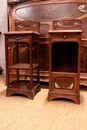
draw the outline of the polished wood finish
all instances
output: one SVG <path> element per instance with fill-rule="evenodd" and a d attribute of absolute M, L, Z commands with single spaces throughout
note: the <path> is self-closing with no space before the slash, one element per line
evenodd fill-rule
<path fill-rule="evenodd" d="M 32 31 L 25 31 L 17 32 L 19 31 L 15 31 L 11 32 L 8 32 L 4 33 L 5 37 L 5 45 L 6 67 L 6 83 L 7 87 L 6 92 L 6 96 L 10 96 L 14 94 L 22 94 L 27 96 L 31 99 L 33 99 L 37 91 L 40 91 L 39 73 L 39 33 Z M 24 62 L 19 60 L 19 55 L 20 57 L 19 51 L 20 45 L 22 48 L 22 50 L 21 51 L 25 49 L 26 47 L 28 48 L 28 52 L 27 61 Z M 9 52 L 15 47 L 16 62 L 15 59 L 13 64 L 9 58 Z M 23 79 L 23 77 L 20 77 L 20 70 L 22 73 L 25 69 L 26 71 L 26 78 L 25 75 Z M 34 78 L 34 71 L 36 74 L 36 81 Z M 13 54 L 13 59 L 15 58 Z M 15 78 L 14 76 L 15 74 Z"/>
<path fill-rule="evenodd" d="M 51 101 L 52 99 L 59 98 L 67 98 L 72 100 L 78 104 L 80 104 L 79 84 L 80 80 L 80 61 L 81 43 L 81 36 L 82 30 L 50 30 L 49 33 L 49 88 L 48 97 L 48 101 Z"/>
<path fill-rule="evenodd" d="M 87 86 L 87 59 L 86 61 L 87 57 L 87 19 L 87 0 L 49 0 L 45 1 L 39 0 L 7 0 L 8 2 L 8 29 L 9 31 L 13 31 L 17 30 L 16 25 L 16 21 L 21 21 L 32 20 L 36 20 L 40 22 L 40 51 L 39 55 L 40 59 L 40 81 L 49 82 L 49 55 L 49 38 L 48 31 L 54 28 L 53 27 L 52 21 L 60 19 L 65 18 L 69 18 L 80 19 L 82 20 L 82 24 L 81 26 L 83 33 L 82 31 L 81 40 L 81 59 L 80 78 L 80 84 L 83 85 Z M 11 54 L 8 55 L 11 57 Z M 12 61 L 10 62 L 13 62 L 13 58 Z M 23 59 L 24 58 L 20 59 L 23 60 Z M 11 53 L 13 52 L 12 50 Z M 25 73 L 26 75 L 26 72 Z"/>
<path fill-rule="evenodd" d="M 14 30 L 19 31 L 34 31 L 39 33 L 40 31 L 40 22 L 33 20 L 35 21 L 31 20 L 24 20 L 22 21 L 15 21 L 15 25 L 16 29 Z"/>
<path fill-rule="evenodd" d="M 53 30 L 76 30 L 74 29 L 78 30 L 76 29 L 81 29 L 82 24 L 82 20 L 81 19 L 67 18 L 60 18 L 62 19 L 54 20 L 53 23 Z"/>

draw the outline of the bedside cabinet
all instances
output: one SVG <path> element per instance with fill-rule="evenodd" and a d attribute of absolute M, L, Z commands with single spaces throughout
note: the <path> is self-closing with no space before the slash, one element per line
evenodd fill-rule
<path fill-rule="evenodd" d="M 72 100 L 78 104 L 80 104 L 80 96 L 79 92 L 80 78 L 80 60 L 81 40 L 81 36 L 82 30 L 50 30 L 49 33 L 49 88 L 48 97 L 48 101 L 51 101 L 52 99 L 59 98 L 67 98 Z"/>
<path fill-rule="evenodd" d="M 39 73 L 39 33 L 32 31 L 15 31 L 13 32 L 8 32 L 4 33 L 5 37 L 5 47 L 6 65 L 6 81 L 7 87 L 6 92 L 6 96 L 10 96 L 14 94 L 22 94 L 27 96 L 31 99 L 33 99 L 37 91 L 40 91 Z M 28 51 L 27 62 L 23 63 L 24 62 L 20 62 L 19 58 L 20 54 L 19 53 L 19 48 L 22 47 L 22 52 L 27 46 Z M 20 71 L 23 71 L 26 70 L 27 74 L 27 75 L 23 77 L 28 77 L 27 81 L 25 78 L 20 78 Z M 14 57 L 14 52 L 11 51 L 13 50 L 11 49 L 15 48 L 15 55 Z M 11 58 L 9 57 L 13 57 L 13 62 L 9 59 Z M 36 79 L 34 79 L 34 72 L 36 75 Z M 11 54 L 13 55 L 11 56 L 10 54 Z M 15 79 L 14 77 L 15 74 Z M 12 53 L 8 53 L 10 52 Z M 15 59 L 16 57 L 16 61 Z"/>

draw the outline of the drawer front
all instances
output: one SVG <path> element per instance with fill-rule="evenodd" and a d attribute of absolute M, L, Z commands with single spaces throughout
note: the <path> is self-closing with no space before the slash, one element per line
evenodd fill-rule
<path fill-rule="evenodd" d="M 52 34 L 51 36 L 53 41 L 54 40 L 61 41 L 59 40 L 64 41 L 71 41 L 78 40 L 78 35 L 71 33 L 72 34 L 66 33 L 60 33 L 56 34 Z"/>
<path fill-rule="evenodd" d="M 15 35 L 6 36 L 6 40 L 9 42 L 23 42 L 27 40 L 29 40 L 29 35 L 17 35 L 19 34 Z"/>

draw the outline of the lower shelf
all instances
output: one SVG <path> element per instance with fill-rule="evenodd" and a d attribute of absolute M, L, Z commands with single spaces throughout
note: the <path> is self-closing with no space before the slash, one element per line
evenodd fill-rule
<path fill-rule="evenodd" d="M 7 87 L 6 92 L 6 96 L 8 97 L 14 94 L 22 94 L 27 96 L 28 98 L 33 99 L 34 99 L 34 97 L 36 93 L 36 92 L 40 91 L 40 83 L 33 83 L 32 85 L 32 89 L 30 89 L 30 83 L 29 82 L 25 82 L 21 81 L 23 82 L 14 82 L 10 84 L 10 87 Z"/>

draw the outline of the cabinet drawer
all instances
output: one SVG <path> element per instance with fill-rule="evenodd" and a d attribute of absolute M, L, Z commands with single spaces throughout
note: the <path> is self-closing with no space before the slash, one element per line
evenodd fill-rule
<path fill-rule="evenodd" d="M 18 35 L 13 35 L 6 38 L 7 41 L 10 42 L 22 42 L 28 40 L 29 40 L 30 36 L 29 38 L 29 35 L 20 35 L 16 34 Z"/>
<path fill-rule="evenodd" d="M 52 34 L 52 40 L 58 40 L 56 41 L 61 40 L 70 40 L 68 41 L 72 40 L 71 41 L 78 39 L 78 36 L 72 33 L 73 34 L 65 33 L 58 33 L 56 34 Z"/>

